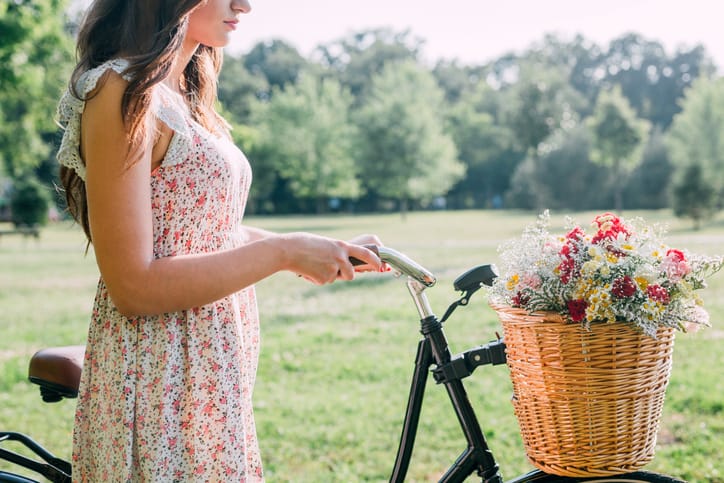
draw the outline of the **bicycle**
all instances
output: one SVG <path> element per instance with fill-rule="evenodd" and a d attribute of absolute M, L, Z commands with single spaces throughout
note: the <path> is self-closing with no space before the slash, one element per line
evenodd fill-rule
<path fill-rule="evenodd" d="M 506 361 L 504 340 L 499 337 L 489 343 L 475 347 L 455 356 L 450 351 L 442 325 L 458 307 L 467 305 L 473 294 L 485 285 L 490 286 L 497 275 L 494 265 L 480 265 L 466 271 L 455 280 L 453 286 L 462 296 L 450 305 L 441 320 L 434 314 L 424 291 L 436 284 L 436 278 L 430 271 L 403 254 L 390 248 L 370 246 L 397 276 L 406 276 L 407 287 L 419 314 L 422 337 L 418 344 L 414 368 L 400 440 L 390 482 L 403 483 L 410 465 L 427 381 L 431 374 L 437 384 L 445 388 L 465 438 L 467 446 L 438 481 L 442 483 L 461 483 L 474 474 L 484 483 L 504 483 L 501 471 L 487 443 L 476 414 L 468 398 L 463 381 L 482 365 L 504 365 Z M 77 396 L 84 349 L 83 345 L 42 349 L 31 358 L 29 369 L 29 380 L 39 385 L 43 401 L 50 403 Z M 8 440 L 21 443 L 42 461 L 35 460 L 0 447 L 0 458 L 35 472 L 55 483 L 71 482 L 71 463 L 55 456 L 26 435 L 14 432 L 0 432 L 0 444 Z M 535 470 L 507 481 L 507 483 L 566 483 L 587 482 L 610 483 L 684 483 L 674 477 L 646 471 L 599 477 L 562 477 Z M 38 483 L 32 479 L 12 473 L 0 471 L 0 481 L 18 483 Z"/>

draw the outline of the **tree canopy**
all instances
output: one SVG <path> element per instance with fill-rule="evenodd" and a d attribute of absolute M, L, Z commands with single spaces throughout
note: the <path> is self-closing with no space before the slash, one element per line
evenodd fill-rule
<path fill-rule="evenodd" d="M 9 177 L 20 176 L 50 157 L 57 128 L 54 123 L 55 107 L 70 74 L 70 61 L 72 57 L 72 42 L 66 30 L 64 12 L 68 3 L 64 0 L 16 0 L 9 2 L 0 2 L 0 160 L 4 171 Z"/>
<path fill-rule="evenodd" d="M 445 133 L 441 122 L 443 94 L 431 74 L 414 62 L 389 63 L 378 75 L 374 76 L 365 102 L 357 114 L 357 124 L 361 132 L 360 157 L 363 162 L 362 178 L 367 190 L 380 196 L 400 200 L 403 210 L 410 199 L 429 201 L 435 197 L 445 194 L 463 174 L 463 165 L 458 161 L 456 148 L 451 138 Z"/>
<path fill-rule="evenodd" d="M 219 108 L 234 127 L 232 135 L 251 160 L 254 171 L 251 208 L 267 213 L 321 210 L 334 198 L 355 210 L 428 207 L 433 199 L 446 198 L 448 207 L 478 208 L 485 207 L 582 209 L 589 207 L 666 208 L 682 197 L 675 194 L 693 163 L 700 167 L 703 180 L 712 184 L 719 208 L 724 198 L 722 82 L 704 47 L 680 48 L 670 55 L 660 42 L 631 33 L 600 46 L 580 35 L 568 40 L 549 34 L 519 53 L 509 53 L 485 63 L 470 65 L 444 58 L 429 66 L 424 59 L 424 40 L 408 32 L 382 28 L 359 31 L 320 46 L 307 58 L 282 38 L 258 43 L 246 55 L 227 55 L 219 82 Z M 60 13 L 68 10 L 67 0 L 14 0 L 0 4 L 0 176 L 16 180 L 30 175 L 52 183 L 56 167 L 52 157 L 60 134 L 53 122 L 56 104 L 72 69 L 73 24 Z"/>

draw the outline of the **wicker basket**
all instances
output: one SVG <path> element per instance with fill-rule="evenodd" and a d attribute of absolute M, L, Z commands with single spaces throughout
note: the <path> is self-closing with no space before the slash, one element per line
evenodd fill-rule
<path fill-rule="evenodd" d="M 528 458 L 539 469 L 559 476 L 605 476 L 637 470 L 653 459 L 658 428 L 671 369 L 674 335 L 673 329 L 660 329 L 655 339 L 639 333 L 624 324 L 595 324 L 589 332 L 578 324 L 566 323 L 560 315 L 552 313 L 537 313 L 530 316 L 526 311 L 509 307 L 493 306 L 502 323 L 514 392 L 513 403 Z"/>

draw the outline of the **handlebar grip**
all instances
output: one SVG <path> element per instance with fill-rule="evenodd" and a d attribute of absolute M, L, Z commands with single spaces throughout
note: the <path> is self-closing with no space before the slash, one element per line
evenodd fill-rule
<path fill-rule="evenodd" d="M 379 249 L 378 249 L 377 245 L 368 244 L 364 245 L 361 245 L 374 253 L 379 257 L 380 257 Z M 350 257 L 349 259 L 351 263 L 354 266 L 358 266 L 367 263 L 363 261 L 354 257 Z"/>
<path fill-rule="evenodd" d="M 364 247 L 374 252 L 379 257 L 381 261 L 390 265 L 393 269 L 414 279 L 428 287 L 432 286 L 436 283 L 436 279 L 432 273 L 420 265 L 403 254 L 387 247 L 374 245 L 364 245 Z M 354 265 L 364 264 L 365 262 L 350 256 L 350 262 Z"/>

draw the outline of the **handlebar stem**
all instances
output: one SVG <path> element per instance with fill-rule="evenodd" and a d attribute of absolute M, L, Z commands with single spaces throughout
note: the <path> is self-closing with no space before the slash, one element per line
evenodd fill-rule
<path fill-rule="evenodd" d="M 408 290 L 412 297 L 418 311 L 421 321 L 433 315 L 433 313 L 426 295 L 424 291 L 428 286 L 411 277 L 408 277 L 407 284 Z"/>

